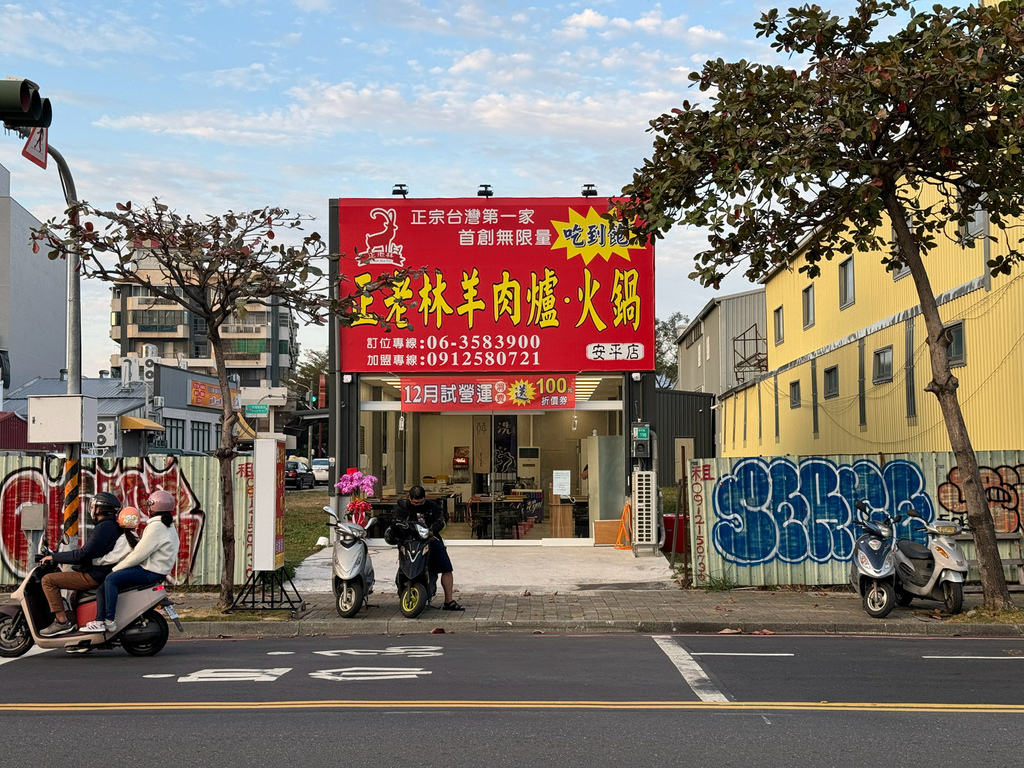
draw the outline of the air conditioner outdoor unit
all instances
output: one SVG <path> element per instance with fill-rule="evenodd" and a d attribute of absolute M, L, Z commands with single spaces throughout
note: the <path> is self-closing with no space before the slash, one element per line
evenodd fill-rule
<path fill-rule="evenodd" d="M 163 408 L 165 404 L 164 396 L 154 396 L 152 402 L 152 406 L 156 409 Z"/>
<path fill-rule="evenodd" d="M 633 545 L 657 545 L 656 513 L 657 501 L 656 473 L 652 471 L 637 471 L 632 474 Z"/>

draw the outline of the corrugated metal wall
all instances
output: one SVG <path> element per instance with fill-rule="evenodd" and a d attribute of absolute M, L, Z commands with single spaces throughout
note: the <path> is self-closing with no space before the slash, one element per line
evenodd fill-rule
<path fill-rule="evenodd" d="M 658 437 L 658 462 L 659 484 L 663 486 L 674 484 L 675 471 L 674 442 L 677 437 L 694 438 L 694 456 L 710 456 L 715 454 L 714 435 L 714 395 L 707 393 L 684 392 L 676 390 L 656 389 L 650 424 Z"/>
<path fill-rule="evenodd" d="M 184 583 L 189 570 L 188 584 L 215 585 L 219 583 L 221 566 L 221 511 L 219 493 L 219 467 L 216 459 L 208 457 L 176 457 L 157 456 L 147 459 L 83 460 L 82 496 L 87 500 L 99 490 L 112 490 L 127 504 L 139 506 L 152 490 L 159 488 L 171 491 L 179 501 L 177 522 L 182 549 L 174 574 L 177 583 Z M 30 503 L 47 503 L 47 533 L 51 542 L 57 541 L 60 534 L 63 495 L 61 480 L 62 464 L 60 460 L 21 456 L 0 456 L 0 585 L 11 585 L 20 582 L 31 560 L 28 540 L 21 529 L 21 506 Z M 241 584 L 251 568 L 252 458 L 242 457 L 233 462 L 236 551 L 235 582 Z"/>
<path fill-rule="evenodd" d="M 873 510 L 885 510 L 891 515 L 904 514 L 912 505 L 929 521 L 939 518 L 965 520 L 960 479 L 952 453 L 920 453 L 892 456 L 764 457 L 700 459 L 689 462 L 690 527 L 695 585 L 707 584 L 710 579 L 724 579 L 739 585 L 827 585 L 848 583 L 850 562 L 859 529 L 853 524 L 856 500 L 865 500 Z M 1019 557 L 1024 508 L 1024 451 L 1016 452 L 979 452 L 978 457 L 1003 557 Z M 1016 568 L 1007 568 L 1006 577 L 1017 582 Z M 965 542 L 967 556 L 973 558 L 973 542 Z M 909 535 L 906 522 L 901 526 L 903 535 Z M 978 574 L 973 570 L 969 578 L 976 581 Z"/>

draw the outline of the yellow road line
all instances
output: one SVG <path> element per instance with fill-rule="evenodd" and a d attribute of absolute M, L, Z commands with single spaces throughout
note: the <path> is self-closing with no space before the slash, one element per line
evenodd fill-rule
<path fill-rule="evenodd" d="M 287 700 L 262 702 L 246 701 L 179 702 L 97 702 L 0 703 L 0 712 L 54 712 L 146 710 L 165 711 L 212 710 L 323 709 L 564 709 L 591 710 L 694 710 L 717 711 L 862 711 L 931 713 L 1024 714 L 1024 704 L 982 704 L 866 702 L 724 702 L 684 701 L 575 701 L 571 700 L 497 701 L 478 700 L 432 701 Z"/>

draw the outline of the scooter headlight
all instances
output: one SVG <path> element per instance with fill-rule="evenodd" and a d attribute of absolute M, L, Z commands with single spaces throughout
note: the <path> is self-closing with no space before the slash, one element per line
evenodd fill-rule
<path fill-rule="evenodd" d="M 943 524 L 941 525 L 936 525 L 935 528 L 936 532 L 941 535 L 957 535 L 960 531 L 960 526 L 953 524 Z"/>
<path fill-rule="evenodd" d="M 418 536 L 422 539 L 426 539 L 429 537 L 430 533 L 429 529 L 424 526 L 417 523 L 415 525 L 415 529 Z"/>
<path fill-rule="evenodd" d="M 858 560 L 861 566 L 865 568 L 872 568 L 869 560 L 865 553 L 861 552 L 858 552 Z"/>

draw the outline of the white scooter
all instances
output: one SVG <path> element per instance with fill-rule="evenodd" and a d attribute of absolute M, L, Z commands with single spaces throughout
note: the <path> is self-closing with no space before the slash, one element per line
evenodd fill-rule
<path fill-rule="evenodd" d="M 333 550 L 333 588 L 337 613 L 344 618 L 350 618 L 356 615 L 364 603 L 369 607 L 368 596 L 372 593 L 375 580 L 373 567 L 366 539 L 368 529 L 374 525 L 376 518 L 370 518 L 365 528 L 353 522 L 339 521 L 331 506 L 322 507 L 334 521 L 327 525 L 334 525 L 335 539 Z"/>
<path fill-rule="evenodd" d="M 182 627 L 170 596 L 162 584 L 120 590 L 115 615 L 116 632 L 85 633 L 80 630 L 52 637 L 43 637 L 38 632 L 55 620 L 42 589 L 41 580 L 44 575 L 58 570 L 58 566 L 52 563 L 35 565 L 12 596 L 16 603 L 0 606 L 0 657 L 17 657 L 27 652 L 34 644 L 46 649 L 63 648 L 73 652 L 86 653 L 96 648 L 112 648 L 120 645 L 132 656 L 152 656 L 161 651 L 168 639 L 169 629 L 161 610 L 174 621 L 180 632 Z M 72 593 L 71 601 L 65 600 L 65 609 L 69 616 L 74 616 L 79 628 L 96 618 L 95 591 Z M 37 560 L 50 554 L 43 539 Z"/>
<path fill-rule="evenodd" d="M 962 526 L 952 521 L 940 520 L 931 525 L 924 521 L 916 510 L 910 509 L 907 518 L 921 522 L 928 537 L 928 546 L 923 546 L 909 539 L 899 539 L 894 552 L 897 579 L 895 584 L 896 600 L 899 605 L 908 606 L 914 597 L 936 600 L 943 603 L 946 610 L 951 614 L 961 613 L 963 605 L 963 585 L 968 571 L 967 558 L 959 545 L 952 537 L 962 532 Z"/>

